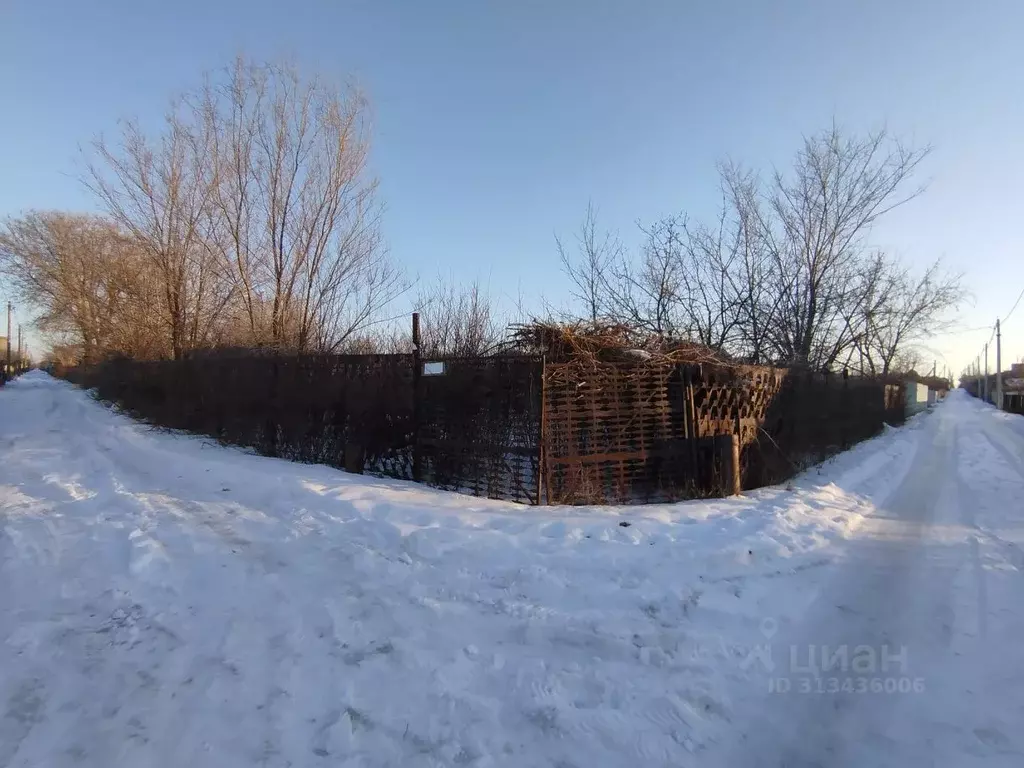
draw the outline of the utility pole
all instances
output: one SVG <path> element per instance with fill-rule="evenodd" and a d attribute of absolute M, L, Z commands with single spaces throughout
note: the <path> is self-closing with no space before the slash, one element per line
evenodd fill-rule
<path fill-rule="evenodd" d="M 11 320 L 13 307 L 11 302 L 8 302 L 7 307 L 7 335 L 6 339 L 7 343 L 6 358 L 6 375 L 10 376 L 12 357 L 12 351 L 11 336 L 12 324 Z"/>
<path fill-rule="evenodd" d="M 17 362 L 19 369 L 22 367 L 23 356 L 22 355 L 22 326 L 20 323 L 18 326 L 18 334 L 17 357 Z"/>
<path fill-rule="evenodd" d="M 984 374 L 982 392 L 982 399 L 987 402 L 989 399 L 989 386 L 988 377 L 989 373 L 988 356 L 988 342 L 984 346 Z"/>
<path fill-rule="evenodd" d="M 1001 370 L 1001 339 L 1000 322 L 997 318 L 996 327 L 996 406 L 999 410 L 1003 410 L 1003 396 Z"/>

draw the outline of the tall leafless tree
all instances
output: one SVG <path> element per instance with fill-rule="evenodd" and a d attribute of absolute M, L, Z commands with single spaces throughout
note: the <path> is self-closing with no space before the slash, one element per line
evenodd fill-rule
<path fill-rule="evenodd" d="M 89 167 L 88 182 L 118 225 L 131 235 L 149 258 L 162 288 L 161 309 L 174 358 L 194 348 L 228 339 L 233 343 L 270 345 L 299 350 L 334 350 L 374 319 L 387 304 L 408 288 L 403 274 L 391 260 L 380 233 L 380 206 L 376 201 L 377 182 L 367 172 L 368 128 L 366 100 L 354 89 L 340 89 L 318 79 L 304 79 L 293 66 L 257 65 L 239 58 L 232 69 L 208 77 L 200 90 L 175 102 L 160 131 L 147 136 L 134 121 L 125 124 L 119 144 L 96 141 L 97 157 Z"/>
<path fill-rule="evenodd" d="M 107 209 L 112 219 L 134 238 L 160 280 L 161 302 L 154 309 L 159 309 L 174 359 L 180 358 L 190 349 L 203 345 L 230 296 L 217 278 L 212 242 L 210 207 L 217 181 L 210 126 L 192 120 L 185 102 L 177 102 L 165 117 L 163 133 L 148 137 L 136 121 L 124 122 L 119 143 L 113 146 L 101 138 L 95 142 L 97 159 L 89 165 L 87 183 Z"/>
<path fill-rule="evenodd" d="M 199 100 L 197 122 L 211 126 L 214 165 L 217 169 L 217 182 L 212 198 L 217 248 L 254 340 L 301 349 L 333 350 L 358 331 L 406 287 L 402 274 L 391 262 L 380 235 L 380 206 L 374 201 L 378 183 L 367 173 L 368 127 L 366 101 L 355 89 L 341 90 L 318 79 L 304 80 L 292 66 L 256 65 L 239 59 L 225 80 L 208 82 Z"/>
<path fill-rule="evenodd" d="M 847 136 L 835 124 L 829 130 L 806 138 L 789 174 L 777 170 L 765 195 L 778 232 L 771 250 L 773 266 L 783 278 L 782 310 L 778 319 L 776 343 L 780 356 L 793 362 L 827 366 L 835 362 L 854 341 L 844 318 L 844 309 L 851 300 L 849 294 L 873 224 L 881 216 L 919 195 L 924 189 L 912 183 L 912 176 L 929 151 L 909 148 L 882 130 L 861 137 Z"/>
<path fill-rule="evenodd" d="M 777 249 L 776 231 L 760 200 L 761 183 L 758 176 L 734 163 L 719 164 L 723 201 L 720 217 L 732 231 L 732 255 L 726 271 L 733 294 L 732 306 L 736 309 L 735 327 L 736 335 L 731 351 L 755 363 L 770 361 L 776 358 L 775 332 L 785 296 L 789 289 L 788 278 L 774 269 L 772 255 Z"/>

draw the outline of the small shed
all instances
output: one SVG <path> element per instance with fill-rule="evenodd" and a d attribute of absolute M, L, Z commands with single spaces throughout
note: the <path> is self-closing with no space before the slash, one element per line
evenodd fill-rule
<path fill-rule="evenodd" d="M 906 413 L 908 417 L 926 409 L 929 403 L 929 387 L 925 384 L 921 382 L 909 379 L 905 381 L 905 401 Z"/>

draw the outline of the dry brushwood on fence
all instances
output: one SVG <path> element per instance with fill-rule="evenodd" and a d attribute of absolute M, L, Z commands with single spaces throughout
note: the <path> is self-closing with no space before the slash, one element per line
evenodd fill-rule
<path fill-rule="evenodd" d="M 588 370 L 593 371 L 603 364 L 623 364 L 621 373 L 633 378 L 649 375 L 650 369 L 663 369 L 680 365 L 712 364 L 718 366 L 732 365 L 727 356 L 706 346 L 688 341 L 673 341 L 651 334 L 642 333 L 621 324 L 593 322 L 556 323 L 537 321 L 532 323 L 515 326 L 510 330 L 510 348 L 544 355 L 546 360 L 563 364 L 558 370 L 562 376 L 578 377 Z"/>

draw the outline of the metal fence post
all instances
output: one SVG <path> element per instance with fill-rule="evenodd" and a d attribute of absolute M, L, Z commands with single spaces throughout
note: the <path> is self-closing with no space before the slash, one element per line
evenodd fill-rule
<path fill-rule="evenodd" d="M 422 482 L 422 472 L 419 439 L 419 418 L 420 376 L 422 372 L 422 366 L 420 354 L 420 320 L 418 312 L 413 312 L 412 317 L 412 338 L 413 348 L 412 357 L 413 363 L 412 390 L 412 479 L 416 482 Z"/>
<path fill-rule="evenodd" d="M 538 459 L 536 483 L 536 495 L 535 504 L 539 506 L 542 502 L 542 494 L 546 487 L 545 477 L 546 473 L 546 448 L 545 444 L 546 436 L 546 355 L 542 355 L 540 371 L 540 416 L 538 442 Z M 550 505 L 550 492 L 548 491 L 548 502 Z"/>

